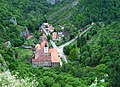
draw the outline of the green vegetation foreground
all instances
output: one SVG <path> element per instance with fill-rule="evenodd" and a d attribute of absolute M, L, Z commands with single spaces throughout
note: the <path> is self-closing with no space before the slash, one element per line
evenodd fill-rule
<path fill-rule="evenodd" d="M 109 86 L 115 87 L 119 87 L 120 85 L 120 50 L 120 24 L 119 20 L 120 14 L 120 4 L 119 0 L 107 0 L 109 1 L 101 0 L 81 0 L 78 5 L 72 8 L 69 12 L 71 12 L 72 16 L 66 20 L 64 20 L 62 22 L 69 25 L 68 27 L 73 25 L 78 29 L 82 27 L 84 27 L 88 24 L 92 22 L 103 22 L 106 24 L 103 26 L 97 24 L 84 36 L 79 40 L 83 39 L 84 43 L 78 41 L 73 47 L 68 47 L 70 48 L 68 54 L 69 63 L 64 65 L 63 67 L 49 68 L 42 67 L 38 68 L 34 68 L 32 67 L 30 62 L 31 56 L 27 55 L 22 58 L 17 58 L 16 55 L 17 54 L 15 49 L 16 43 L 17 41 L 17 46 L 19 46 L 24 43 L 24 38 L 19 36 L 20 32 L 22 31 L 25 26 L 27 26 L 31 32 L 36 31 L 34 30 L 39 28 L 37 27 L 42 24 L 45 20 L 45 16 L 44 16 L 48 11 L 52 11 L 52 6 L 48 4 L 44 1 L 38 0 L 34 2 L 33 0 L 11 0 L 13 1 L 7 0 L 1 0 L 0 3 L 1 4 L 0 9 L 0 54 L 3 56 L 0 56 L 0 85 L 4 86 L 4 82 L 6 82 L 5 85 L 9 87 L 9 84 L 14 83 L 9 80 L 4 79 L 5 75 L 3 72 L 5 72 L 7 68 L 9 68 L 11 72 L 12 75 L 17 75 L 17 79 L 24 79 L 29 78 L 29 80 L 24 80 L 29 82 L 25 85 L 32 84 L 32 81 L 37 81 L 36 87 L 71 87 L 94 87 L 92 86 L 96 85 L 99 87 L 103 86 L 106 87 L 111 87 Z M 18 24 L 19 25 L 14 26 L 14 24 L 9 21 L 11 17 L 16 17 Z M 6 48 L 3 44 L 4 42 L 9 41 L 7 40 L 11 41 L 12 45 L 10 48 Z M 76 50 L 71 48 L 76 47 L 80 49 L 80 55 L 78 56 L 78 51 L 74 51 Z M 6 61 L 7 65 L 8 66 L 4 66 L 4 60 Z M 64 19 L 65 15 L 61 15 L 63 20 Z M 73 52 L 75 52 L 75 55 L 73 55 Z M 57 6 L 57 4 L 53 6 Z M 69 29 L 73 31 L 71 28 Z M 58 6 L 57 9 L 59 10 Z"/>

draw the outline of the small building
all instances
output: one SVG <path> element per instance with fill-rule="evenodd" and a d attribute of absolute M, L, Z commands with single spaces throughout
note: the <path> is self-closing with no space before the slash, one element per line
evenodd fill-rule
<path fill-rule="evenodd" d="M 51 32 L 53 32 L 55 28 L 50 24 L 48 26 L 48 30 Z"/>
<path fill-rule="evenodd" d="M 54 40 L 58 40 L 58 36 L 57 32 L 53 32 L 52 35 L 52 39 Z"/>
<path fill-rule="evenodd" d="M 58 37 L 58 39 L 60 42 L 62 38 L 60 37 Z"/>
<path fill-rule="evenodd" d="M 35 47 L 35 57 L 36 58 L 32 59 L 32 66 L 35 67 L 41 67 L 39 66 L 49 67 L 60 66 L 60 58 L 59 58 L 57 50 L 53 48 L 49 49 L 49 46 L 47 41 L 45 39 L 41 44 L 37 44 Z"/>
<path fill-rule="evenodd" d="M 27 34 L 26 37 L 26 39 L 29 39 L 31 37 L 30 34 Z"/>
<path fill-rule="evenodd" d="M 58 35 L 62 35 L 64 33 L 62 32 L 58 32 Z"/>
<path fill-rule="evenodd" d="M 48 32 L 53 32 L 55 28 L 50 24 L 47 23 L 43 23 L 42 27 L 38 29 L 41 31 L 44 31 L 44 29 Z"/>
<path fill-rule="evenodd" d="M 62 26 L 61 28 L 63 31 L 64 27 L 64 26 Z"/>
<path fill-rule="evenodd" d="M 50 24 L 46 23 L 43 23 L 43 26 L 48 26 Z"/>
<path fill-rule="evenodd" d="M 80 32 L 81 31 L 87 30 L 84 28 L 80 28 Z"/>
<path fill-rule="evenodd" d="M 64 30 L 66 28 L 63 26 L 59 25 L 62 30 Z"/>

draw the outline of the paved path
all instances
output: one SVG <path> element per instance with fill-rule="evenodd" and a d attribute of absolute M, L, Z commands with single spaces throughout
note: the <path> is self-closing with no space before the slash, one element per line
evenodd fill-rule
<path fill-rule="evenodd" d="M 65 48 L 63 47 L 67 46 L 73 42 L 78 38 L 78 36 L 75 37 L 75 38 L 62 45 L 57 48 Z M 91 28 L 93 27 L 91 26 L 85 30 L 80 34 L 79 34 L 79 38 L 80 37 Z"/>
<path fill-rule="evenodd" d="M 43 26 L 40 27 L 42 28 L 46 35 L 47 37 L 49 34 Z"/>
<path fill-rule="evenodd" d="M 53 48 L 58 49 L 58 48 L 55 43 L 55 41 L 54 43 L 51 39 L 50 42 L 52 44 Z"/>

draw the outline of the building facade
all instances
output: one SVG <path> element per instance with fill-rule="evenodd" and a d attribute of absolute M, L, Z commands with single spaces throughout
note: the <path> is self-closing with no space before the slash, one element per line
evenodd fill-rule
<path fill-rule="evenodd" d="M 58 55 L 59 55 L 56 49 L 52 48 L 49 48 L 49 46 L 47 40 L 44 39 L 41 44 L 37 44 L 35 47 L 35 55 L 33 60 L 32 58 L 32 66 L 35 67 L 42 67 L 40 66 L 49 67 L 60 66 L 60 59 Z"/>

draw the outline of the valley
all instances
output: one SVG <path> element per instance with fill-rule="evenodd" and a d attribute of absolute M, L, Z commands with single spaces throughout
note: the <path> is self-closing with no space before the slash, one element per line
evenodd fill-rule
<path fill-rule="evenodd" d="M 101 0 L 41 0 L 1 0 L 0 3 L 0 64 L 0 87 L 61 87 L 119 87 L 120 75 L 120 30 L 120 4 L 119 0 L 107 0 L 109 1 Z"/>

